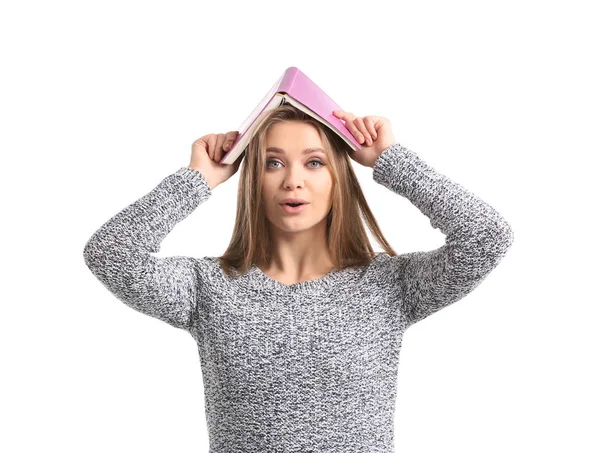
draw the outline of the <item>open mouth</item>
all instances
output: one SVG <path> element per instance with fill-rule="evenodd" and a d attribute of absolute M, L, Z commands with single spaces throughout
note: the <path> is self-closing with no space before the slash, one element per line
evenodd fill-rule
<path fill-rule="evenodd" d="M 306 208 L 307 204 L 308 203 L 285 203 L 280 205 L 287 213 L 296 213 L 300 212 Z"/>

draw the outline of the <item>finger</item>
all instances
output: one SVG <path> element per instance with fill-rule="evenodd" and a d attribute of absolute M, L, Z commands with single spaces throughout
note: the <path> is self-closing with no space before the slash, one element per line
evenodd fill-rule
<path fill-rule="evenodd" d="M 371 135 L 374 140 L 377 139 L 377 134 L 372 116 L 368 116 L 364 118 L 364 122 L 367 129 Z"/>
<path fill-rule="evenodd" d="M 367 130 L 362 117 L 359 117 L 352 120 L 359 131 L 360 134 L 359 143 L 363 143 L 364 140 L 369 147 L 372 143 L 370 134 Z"/>
<path fill-rule="evenodd" d="M 208 154 L 210 158 L 214 161 L 215 159 L 215 152 L 217 139 L 217 135 L 215 134 L 211 134 L 207 139 L 206 141 L 208 145 Z"/>
<path fill-rule="evenodd" d="M 356 126 L 353 121 L 356 117 L 355 115 L 349 112 L 345 112 L 342 110 L 337 110 L 333 112 L 340 118 L 344 120 L 344 123 L 346 127 L 355 137 L 360 144 L 364 139 L 363 135 Z"/>
<path fill-rule="evenodd" d="M 205 142 L 203 138 L 198 138 L 200 139 L 196 139 L 192 144 L 192 149 L 197 146 L 202 146 L 206 143 Z"/>
<path fill-rule="evenodd" d="M 238 134 L 238 131 L 231 131 L 226 134 L 226 139 L 223 145 L 223 149 L 226 153 L 227 152 L 229 151 Z"/>
<path fill-rule="evenodd" d="M 217 134 L 217 138 L 215 152 L 215 162 L 220 162 L 224 153 L 223 149 L 223 145 L 227 138 L 226 134 L 220 133 L 221 134 Z"/>
<path fill-rule="evenodd" d="M 345 121 L 346 122 L 350 120 L 355 117 L 351 112 L 346 112 L 342 110 L 335 110 L 333 112 L 335 116 Z"/>

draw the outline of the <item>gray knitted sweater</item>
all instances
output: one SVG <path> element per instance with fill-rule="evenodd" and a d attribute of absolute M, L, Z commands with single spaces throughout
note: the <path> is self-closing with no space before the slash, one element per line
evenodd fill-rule
<path fill-rule="evenodd" d="M 101 226 L 84 245 L 84 260 L 91 271 L 113 295 L 132 308 L 190 333 L 197 344 L 203 377 L 206 416 L 211 453 L 281 452 L 390 453 L 394 452 L 394 417 L 398 363 L 403 334 L 409 326 L 464 297 L 479 285 L 499 263 L 513 242 L 512 228 L 496 210 L 463 187 L 436 171 L 414 152 L 396 142 L 377 158 L 373 170 L 373 180 L 406 198 L 446 235 L 445 246 L 426 252 L 412 252 L 392 257 L 382 252 L 366 266 L 335 270 L 320 278 L 287 285 L 267 276 L 255 265 L 245 274 L 230 278 L 222 272 L 216 257 L 154 256 L 166 235 L 212 194 L 205 177 L 197 171 L 184 166 L 162 180 L 153 190 L 128 206 Z"/>

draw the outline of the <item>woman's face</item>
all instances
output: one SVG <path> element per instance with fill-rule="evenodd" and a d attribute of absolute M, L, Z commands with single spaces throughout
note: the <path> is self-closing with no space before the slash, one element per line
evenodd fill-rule
<path fill-rule="evenodd" d="M 333 181 L 329 162 L 324 151 L 302 154 L 307 148 L 323 148 L 319 133 L 314 126 L 296 121 L 285 121 L 274 125 L 268 130 L 266 138 L 266 165 L 263 183 L 262 195 L 267 218 L 274 227 L 287 232 L 298 232 L 307 230 L 326 220 L 327 215 L 332 205 L 332 191 Z M 287 213 L 280 203 L 286 198 L 303 198 L 307 203 L 301 211 L 296 213 Z M 279 152 L 273 148 L 279 148 Z"/>

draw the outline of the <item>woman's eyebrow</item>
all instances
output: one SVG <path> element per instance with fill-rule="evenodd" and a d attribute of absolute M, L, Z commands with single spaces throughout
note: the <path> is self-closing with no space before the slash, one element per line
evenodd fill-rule
<path fill-rule="evenodd" d="M 324 150 L 322 148 L 316 147 L 306 148 L 302 153 L 302 155 L 310 154 L 313 153 L 321 153 L 326 154 Z M 268 148 L 267 148 L 266 152 L 271 152 L 279 154 L 284 154 L 284 152 L 281 148 L 275 147 L 270 147 Z"/>

